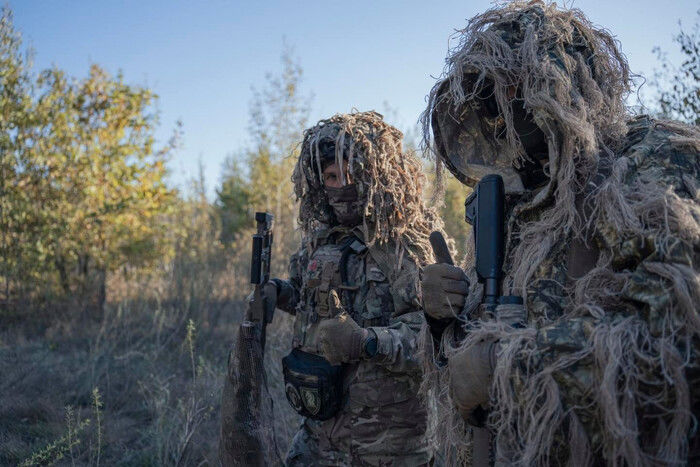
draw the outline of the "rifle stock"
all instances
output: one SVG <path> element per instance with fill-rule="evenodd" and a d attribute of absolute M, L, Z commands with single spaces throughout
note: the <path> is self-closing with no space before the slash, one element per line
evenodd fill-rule
<path fill-rule="evenodd" d="M 263 287 L 269 281 L 272 240 L 273 215 L 259 211 L 255 216 L 258 231 L 253 236 L 251 271 L 251 282 L 254 286 L 253 299 L 244 320 L 240 325 L 229 358 L 229 366 L 222 394 L 222 409 L 219 453 L 221 466 L 281 465 L 282 461 L 276 442 L 273 425 L 272 398 L 268 390 L 263 361 L 266 324 L 272 320 L 273 309 L 269 311 Z"/>

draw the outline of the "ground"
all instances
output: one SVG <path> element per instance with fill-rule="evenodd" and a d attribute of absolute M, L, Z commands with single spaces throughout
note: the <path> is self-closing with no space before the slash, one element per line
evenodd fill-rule
<path fill-rule="evenodd" d="M 88 465 L 217 465 L 220 395 L 233 332 L 242 315 L 243 302 L 231 300 L 209 303 L 190 303 L 128 302 L 107 304 L 102 313 L 67 312 L 42 320 L 15 320 L 0 325 L 0 465 L 34 464 Z M 279 446 L 286 446 L 300 421 L 284 399 L 280 360 L 289 350 L 291 342 L 291 317 L 279 311 L 268 331 L 266 366 L 271 390 L 275 399 L 276 432 Z"/>

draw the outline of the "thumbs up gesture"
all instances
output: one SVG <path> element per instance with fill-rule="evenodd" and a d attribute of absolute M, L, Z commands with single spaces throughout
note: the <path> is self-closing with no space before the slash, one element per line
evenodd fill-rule
<path fill-rule="evenodd" d="M 439 262 L 425 267 L 421 283 L 424 310 L 427 315 L 435 319 L 453 318 L 459 315 L 465 304 L 469 289 L 469 284 L 466 274 L 461 268 L 454 266 L 445 241 L 442 235 L 438 232 L 433 232 L 429 238 L 436 257 Z"/>

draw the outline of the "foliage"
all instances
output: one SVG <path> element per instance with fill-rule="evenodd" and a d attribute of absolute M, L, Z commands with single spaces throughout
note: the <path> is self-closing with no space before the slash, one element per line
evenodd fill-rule
<path fill-rule="evenodd" d="M 99 467 L 102 444 L 102 410 L 104 406 L 100 392 L 98 387 L 95 387 L 92 392 L 92 405 L 96 422 L 95 433 L 96 431 L 96 448 L 91 449 L 91 458 L 93 458 L 93 452 L 96 451 L 94 458 L 95 465 Z M 90 462 L 91 466 L 93 462 Z"/>
<path fill-rule="evenodd" d="M 440 215 L 444 222 L 444 228 L 449 237 L 454 241 L 458 256 L 454 258 L 455 264 L 461 264 L 463 258 L 466 253 L 466 244 L 472 227 L 465 220 L 465 210 L 464 203 L 471 191 L 447 171 L 444 175 L 444 203 L 440 208 Z"/>
<path fill-rule="evenodd" d="M 90 424 L 90 419 L 81 420 L 77 420 L 73 408 L 67 405 L 65 418 L 67 430 L 66 434 L 55 440 L 43 448 L 35 452 L 20 464 L 21 467 L 26 467 L 38 465 L 51 465 L 64 458 L 67 452 L 70 456 L 74 466 L 74 448 L 78 446 L 81 442 L 79 436 Z"/>
<path fill-rule="evenodd" d="M 17 157 L 21 149 L 26 143 L 32 123 L 30 91 L 32 86 L 28 74 L 29 62 L 28 56 L 22 54 L 20 34 L 12 27 L 12 12 L 5 6 L 0 19 L 0 275 L 4 280 L 0 291 L 7 300 L 9 294 L 10 284 L 9 278 L 17 276 L 17 272 L 24 268 L 24 262 L 33 260 L 22 255 L 15 248 L 18 242 L 17 235 L 12 233 L 12 227 L 23 224 L 27 241 L 35 240 L 34 225 L 26 218 L 31 206 L 24 192 L 24 187 L 18 182 L 22 169 L 17 163 Z M 18 281 L 16 285 L 22 284 Z"/>
<path fill-rule="evenodd" d="M 229 260 L 219 239 L 221 230 L 219 219 L 216 210 L 207 199 L 203 169 L 200 165 L 199 178 L 192 181 L 191 192 L 177 199 L 173 214 L 168 220 L 168 224 L 172 226 L 172 240 L 174 244 L 174 257 L 164 259 L 162 268 L 168 271 L 168 279 L 175 281 L 175 287 L 171 289 L 168 298 L 185 305 L 188 314 L 194 313 L 209 300 L 222 296 L 218 280 L 226 269 Z"/>
<path fill-rule="evenodd" d="M 679 46 L 682 58 L 680 67 L 671 63 L 667 54 L 658 47 L 653 48 L 660 63 L 661 68 L 655 70 L 651 85 L 655 89 L 659 116 L 683 121 L 691 124 L 700 125 L 700 10 L 698 10 L 692 31 L 688 32 L 681 27 L 679 32 L 674 38 L 674 42 Z"/>
<path fill-rule="evenodd" d="M 249 206 L 251 205 L 252 187 L 242 173 L 241 164 L 235 158 L 228 158 L 224 164 L 221 185 L 217 192 L 217 198 L 216 203 L 217 213 L 221 220 L 222 226 L 221 241 L 228 246 L 233 242 L 237 234 L 252 225 Z"/>
<path fill-rule="evenodd" d="M 20 53 L 22 40 L 13 28 L 10 10 L 6 8 L 3 12 L 0 34 L 0 55 L 4 72 L 0 76 L 0 107 L 3 117 L 0 127 L 0 143 L 3 147 L 0 173 L 2 242 L 0 247 L 5 299 L 32 300 L 40 294 L 85 296 L 90 291 L 96 291 L 99 303 L 104 302 L 106 274 L 125 265 L 148 266 L 173 254 L 164 218 L 172 209 L 176 193 L 165 185 L 166 160 L 175 147 L 176 137 L 161 148 L 155 148 L 153 133 L 157 120 L 154 108 L 156 96 L 147 89 L 126 84 L 121 74 L 113 77 L 97 65 L 91 65 L 88 77 L 81 80 L 72 79 L 56 68 L 43 71 L 35 80 Z"/>

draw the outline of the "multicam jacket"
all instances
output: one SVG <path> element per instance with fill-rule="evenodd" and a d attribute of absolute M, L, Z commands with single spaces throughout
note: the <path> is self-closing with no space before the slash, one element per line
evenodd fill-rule
<path fill-rule="evenodd" d="M 609 463 L 644 465 L 700 462 L 700 445 L 692 417 L 700 415 L 699 304 L 687 302 L 700 296 L 700 189 L 700 141 L 695 137 L 677 134 L 678 125 L 658 122 L 643 116 L 630 121 L 625 147 L 615 159 L 618 172 L 612 167 L 597 180 L 598 187 L 618 176 L 622 187 L 645 186 L 643 181 L 652 181 L 666 190 L 661 198 L 667 216 L 675 215 L 680 221 L 652 219 L 653 198 L 648 209 L 620 214 L 640 218 L 641 232 L 648 228 L 649 236 L 630 231 L 609 215 L 586 216 L 594 220 L 582 241 L 570 235 L 559 239 L 528 284 L 525 299 L 529 325 L 499 335 L 500 344 L 494 385 L 491 389 L 491 426 L 497 428 L 496 441 L 500 463 L 524 465 L 595 465 Z M 539 222 L 538 212 L 517 213 L 518 201 L 511 207 L 507 243 L 510 252 L 518 243 L 517 221 Z M 647 193 L 621 189 L 628 205 L 642 206 Z M 665 224 L 664 237 L 654 236 L 651 226 Z M 587 198 L 581 204 L 582 211 L 600 209 Z M 511 256 L 507 253 L 503 271 L 512 270 Z M 507 275 L 503 293 L 518 293 L 509 289 Z M 597 295 L 610 297 L 605 307 Z M 497 336 L 485 326 L 480 332 Z"/>
<path fill-rule="evenodd" d="M 305 454 L 292 451 L 307 448 L 294 445 L 298 438 L 311 438 L 317 452 L 313 453 L 314 463 L 383 465 L 387 463 L 418 465 L 426 463 L 432 458 L 428 433 L 427 412 L 417 395 L 421 377 L 417 353 L 417 335 L 424 320 L 419 301 L 419 270 L 413 260 L 404 257 L 400 267 L 391 247 L 365 246 L 358 228 L 352 231 L 340 227 L 316 233 L 291 260 L 289 281 L 275 280 L 278 286 L 278 307 L 295 315 L 293 346 L 307 352 L 320 354 L 317 332 L 318 322 L 329 317 L 328 292 L 336 289 L 344 308 L 360 326 L 374 330 L 378 338 L 376 355 L 369 359 L 343 366 L 343 407 L 332 419 L 324 421 L 305 420 L 300 434 L 295 439 L 289 457 Z"/>

